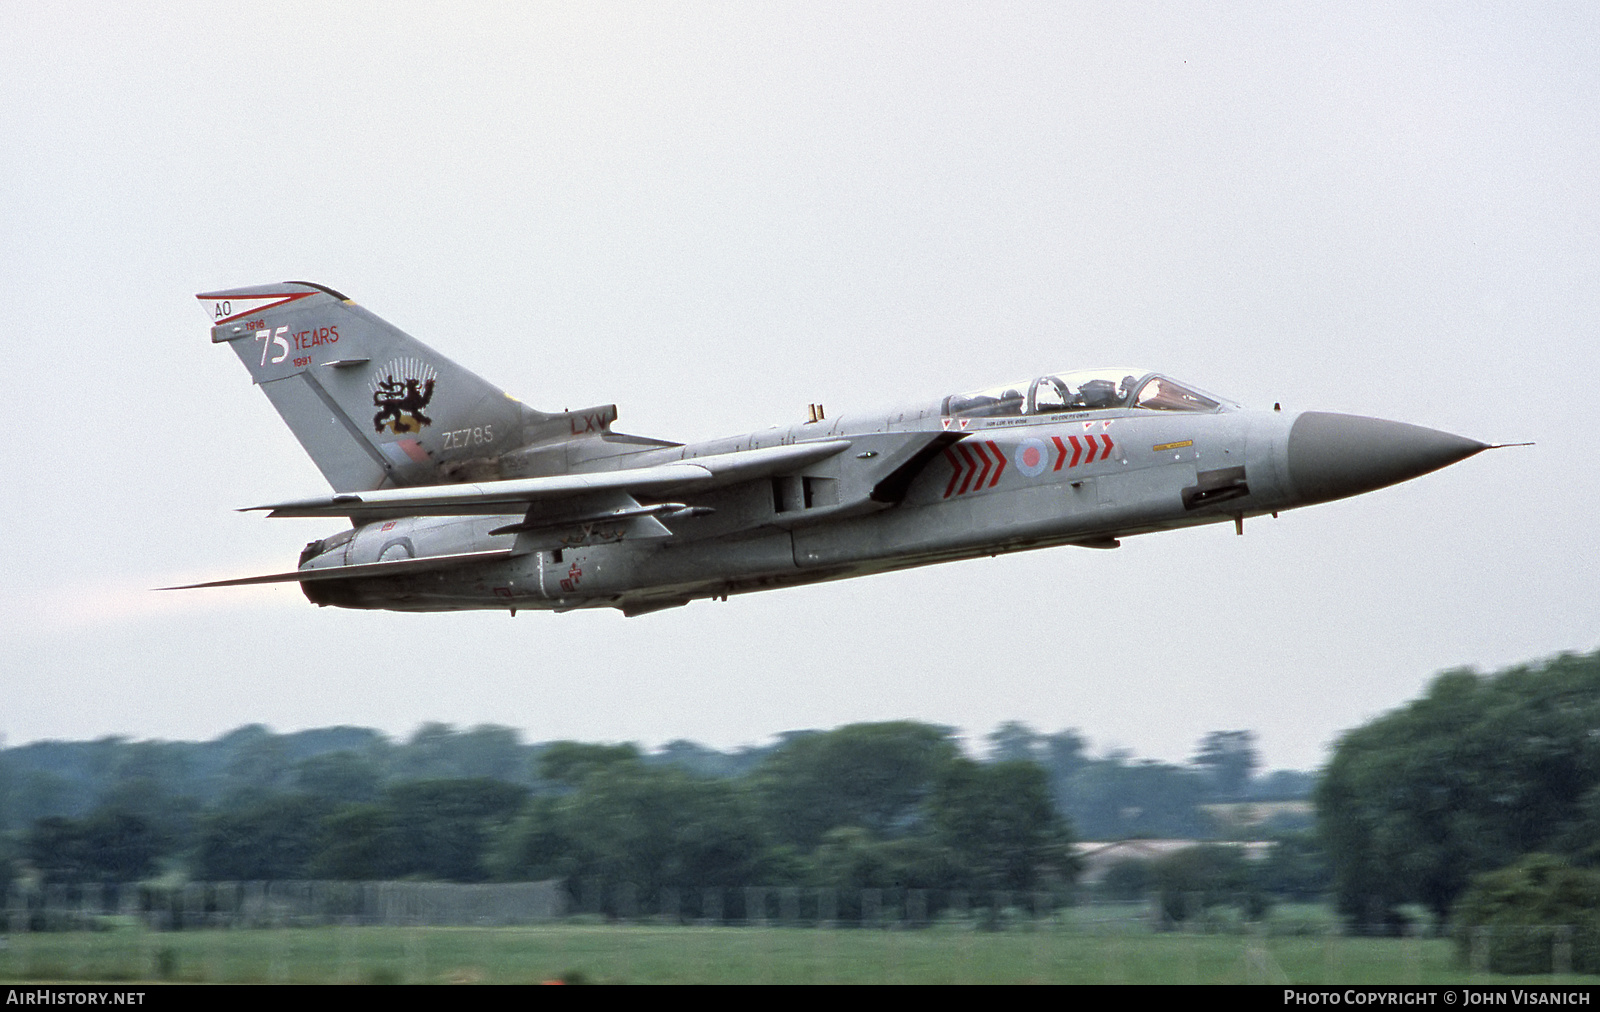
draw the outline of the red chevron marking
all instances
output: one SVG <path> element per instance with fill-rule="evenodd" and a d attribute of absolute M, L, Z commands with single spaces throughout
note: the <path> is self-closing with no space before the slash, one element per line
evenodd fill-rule
<path fill-rule="evenodd" d="M 993 465 L 983 447 L 984 444 L 980 443 L 973 447 L 973 452 L 981 462 L 981 469 L 973 486 L 974 491 L 983 488 L 990 470 Z"/>
<path fill-rule="evenodd" d="M 966 467 L 962 482 L 956 494 L 961 495 L 967 492 L 973 476 L 976 466 L 965 444 L 957 444 L 955 448 L 961 456 Z"/>
<path fill-rule="evenodd" d="M 995 442 L 989 441 L 987 445 L 997 460 L 997 466 L 989 487 L 992 488 L 997 485 L 1001 475 L 1006 466 L 1007 460 L 1006 455 L 1000 451 Z"/>
<path fill-rule="evenodd" d="M 961 476 L 963 469 L 955 454 L 953 447 L 946 449 L 945 454 L 952 468 L 952 475 L 942 498 L 949 498 L 954 492 L 957 482 Z"/>

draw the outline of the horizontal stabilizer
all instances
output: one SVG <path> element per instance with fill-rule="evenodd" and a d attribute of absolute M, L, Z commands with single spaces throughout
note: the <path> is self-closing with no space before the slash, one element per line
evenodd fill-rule
<path fill-rule="evenodd" d="M 452 485 L 438 485 L 342 493 L 249 508 L 245 511 L 269 511 L 271 517 L 349 517 L 355 522 L 419 515 L 489 515 L 524 512 L 532 503 L 612 491 L 653 496 L 685 490 L 713 488 L 791 470 L 837 454 L 850 446 L 849 440 L 830 440 L 696 457 L 684 461 L 638 468 Z"/>
<path fill-rule="evenodd" d="M 341 566 L 328 566 L 281 573 L 157 589 L 164 590 L 202 589 L 286 582 L 302 582 L 373 577 L 385 577 L 475 563 L 502 561 L 516 554 L 510 549 L 492 550 Z"/>

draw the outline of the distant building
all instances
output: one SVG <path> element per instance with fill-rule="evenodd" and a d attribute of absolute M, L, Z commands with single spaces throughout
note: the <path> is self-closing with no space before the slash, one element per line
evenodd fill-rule
<path fill-rule="evenodd" d="M 1082 841 L 1073 846 L 1082 865 L 1078 881 L 1080 885 L 1095 886 L 1102 882 L 1110 868 L 1121 862 L 1130 860 L 1153 861 L 1190 848 L 1204 845 L 1237 847 L 1243 849 L 1247 860 L 1265 860 L 1272 841 L 1235 842 L 1231 841 L 1208 841 L 1188 839 L 1131 839 L 1120 841 Z"/>

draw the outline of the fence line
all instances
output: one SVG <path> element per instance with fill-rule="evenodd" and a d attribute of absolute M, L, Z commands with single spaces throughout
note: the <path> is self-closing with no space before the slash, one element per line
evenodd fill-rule
<path fill-rule="evenodd" d="M 330 924 L 406 926 L 508 926 L 550 922 L 565 916 L 569 905 L 562 882 L 557 881 L 479 884 L 389 881 L 296 881 L 192 882 L 180 885 L 121 884 L 47 885 L 43 889 L 16 884 L 3 891 L 0 921 L 9 932 L 89 929 L 109 917 L 135 920 L 157 930 L 208 928 L 262 928 Z"/>
<path fill-rule="evenodd" d="M 1208 910 L 1177 923 L 1163 920 L 1159 902 L 1081 904 L 1070 890 L 988 891 L 737 886 L 643 889 L 634 884 L 582 880 L 475 884 L 398 881 L 281 881 L 99 884 L 0 885 L 0 931 L 11 933 L 88 930 L 132 922 L 157 931 L 215 928 L 275 928 L 326 925 L 414 927 L 455 926 L 523 926 L 571 921 L 692 925 L 913 930 L 943 925 L 990 931 L 1072 931 L 1094 934 L 1125 934 L 1159 930 L 1198 933 L 1342 935 L 1345 927 L 1334 921 L 1250 921 Z M 1595 972 L 1600 969 L 1600 932 L 1591 925 L 1495 925 L 1475 927 L 1457 938 L 1464 959 L 1476 972 Z"/>
<path fill-rule="evenodd" d="M 368 980 L 520 979 L 525 967 L 592 968 L 620 980 L 662 974 L 663 959 L 677 968 L 669 979 L 726 979 L 724 964 L 746 964 L 760 980 L 1125 980 L 1274 982 L 1347 980 L 1353 969 L 1399 984 L 1448 978 L 1450 966 L 1478 981 L 1500 974 L 1597 973 L 1600 947 L 1593 927 L 1581 925 L 1490 926 L 1459 932 L 1453 942 L 1410 929 L 1394 941 L 1353 937 L 1325 910 L 1288 910 L 1281 919 L 1250 922 L 1228 915 L 1162 923 L 1160 903 L 1073 903 L 1067 893 L 747 886 L 647 889 L 631 884 L 555 880 L 535 883 L 330 882 L 307 881 L 11 887 L 0 891 L 0 972 L 0 979 Z M 1370 970 L 1379 948 L 1388 954 L 1381 970 Z M 490 929 L 463 935 L 456 927 Z M 501 933 L 509 925 L 535 929 Z"/>
<path fill-rule="evenodd" d="M 327 923 L 404 926 L 503 926 L 542 923 L 576 916 L 608 921 L 718 925 L 799 926 L 925 927 L 939 920 L 971 921 L 984 928 L 1037 926 L 1073 904 L 1073 894 L 1061 891 L 989 891 L 721 886 L 643 890 L 631 883 L 607 884 L 590 878 L 573 881 L 468 884 L 431 882 L 289 881 L 91 884 L 0 887 L 0 926 L 11 932 L 91 928 L 97 920 L 112 917 L 134 920 L 158 930 L 298 926 Z"/>

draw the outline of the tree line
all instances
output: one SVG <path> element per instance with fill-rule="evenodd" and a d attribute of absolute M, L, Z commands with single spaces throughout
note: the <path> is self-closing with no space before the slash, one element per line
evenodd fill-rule
<path fill-rule="evenodd" d="M 1040 733 L 1014 722 L 989 734 L 986 760 L 968 758 L 951 729 L 905 721 L 786 733 L 769 745 L 723 753 L 683 740 L 648 753 L 634 746 L 562 742 L 522 745 L 511 728 L 425 725 L 402 744 L 369 729 L 343 727 L 277 735 L 260 726 L 243 727 L 213 742 L 42 742 L 0 751 L 0 878 L 29 873 L 48 881 L 122 881 L 163 872 L 213 879 L 414 877 L 465 881 L 559 877 L 574 881 L 627 881 L 643 892 L 758 883 L 873 888 L 1036 889 L 1073 878 L 1073 839 L 1216 838 L 1230 832 L 1210 814 L 1220 804 L 1314 796 L 1316 820 L 1266 828 L 1277 840 L 1266 863 L 1246 867 L 1236 849 L 1212 848 L 1161 865 L 1120 869 L 1107 890 L 1159 896 L 1173 918 L 1220 901 L 1254 910 L 1260 890 L 1308 899 L 1330 888 L 1341 914 L 1360 931 L 1395 932 L 1422 911 L 1440 928 L 1532 927 L 1556 917 L 1600 963 L 1600 651 L 1485 674 L 1455 670 L 1438 675 L 1420 698 L 1342 735 L 1321 774 L 1260 773 L 1253 735 L 1246 731 L 1213 731 L 1183 765 L 1138 760 L 1123 752 L 1091 757 L 1079 732 Z"/>
<path fill-rule="evenodd" d="M 963 755 L 950 729 L 899 721 L 789 736 L 741 777 L 702 776 L 673 763 L 651 763 L 636 747 L 557 742 L 538 749 L 529 784 L 482 776 L 382 780 L 372 760 L 346 749 L 298 761 L 289 778 L 258 779 L 204 807 L 147 790 L 124 789 L 83 816 L 42 816 L 20 835 L 20 860 L 48 882 L 127 881 L 151 875 L 165 862 L 181 861 L 190 877 L 211 880 L 426 878 L 459 881 L 561 877 L 628 883 L 645 896 L 676 889 L 757 883 L 899 888 L 1033 889 L 1072 879 L 1071 833 L 1053 808 L 1044 769 L 1026 761 L 979 763 Z M 234 765 L 259 757 L 258 750 L 244 750 Z"/>
<path fill-rule="evenodd" d="M 1318 830 L 1335 874 L 1335 899 L 1343 916 L 1363 931 L 1395 931 L 1407 921 L 1407 907 L 1422 908 L 1441 926 L 1454 920 L 1457 927 L 1534 923 L 1571 907 L 1570 894 L 1600 895 L 1600 751 L 1600 652 L 1560 657 L 1487 675 L 1460 669 L 1439 674 L 1420 698 L 1341 736 L 1316 788 Z M 1600 907 L 1589 904 L 1588 922 L 1595 936 L 1594 957 L 1600 963 Z M 1574 869 L 1575 875 L 1547 873 L 1551 867 Z M 1522 883 L 1520 892 L 1504 888 L 1507 881 Z"/>
<path fill-rule="evenodd" d="M 243 727 L 212 742 L 44 742 L 0 751 L 0 822 L 11 874 L 27 871 L 48 882 L 127 881 L 171 871 L 202 880 L 418 878 L 466 881 L 555 877 L 627 881 L 642 889 L 762 883 L 826 884 L 849 888 L 1027 889 L 1071 880 L 1073 821 L 1100 831 L 1216 832 L 1200 805 L 1283 789 L 1286 774 L 1256 779 L 1257 756 L 1249 732 L 1216 732 L 1205 739 L 1189 767 L 1133 761 L 1124 752 L 1092 759 L 1076 731 L 1045 735 L 1013 722 L 989 735 L 990 755 L 982 762 L 966 757 L 952 729 L 908 721 L 786 733 L 771 745 L 724 753 L 681 740 L 649 754 L 635 746 L 560 742 L 524 746 L 509 727 L 425 725 L 402 744 L 369 729 L 341 727 L 278 735 L 260 726 Z"/>

